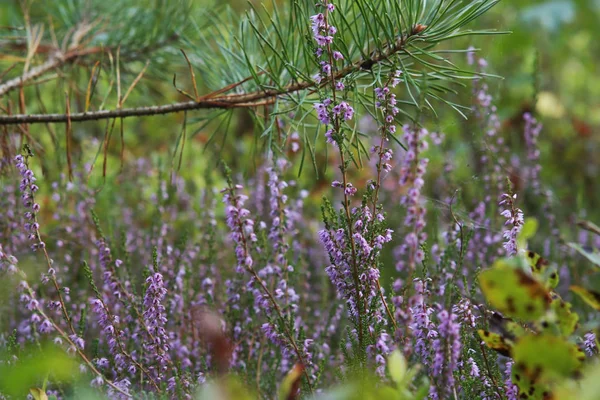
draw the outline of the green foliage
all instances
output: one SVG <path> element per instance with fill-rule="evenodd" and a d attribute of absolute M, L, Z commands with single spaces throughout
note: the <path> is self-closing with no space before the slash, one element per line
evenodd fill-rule
<path fill-rule="evenodd" d="M 524 258 L 529 268 L 527 272 L 520 267 L 524 263 L 519 259 L 499 260 L 491 268 L 481 273 L 480 280 L 482 291 L 490 305 L 508 315 L 516 318 L 520 321 L 512 321 L 499 317 L 494 318 L 501 321 L 500 329 L 496 328 L 497 332 L 479 331 L 479 335 L 489 348 L 513 359 L 512 376 L 513 381 L 519 388 L 519 398 L 530 399 L 547 399 L 551 397 L 557 383 L 565 379 L 576 379 L 580 374 L 585 356 L 581 349 L 576 345 L 574 335 L 578 325 L 579 316 L 572 309 L 572 305 L 550 290 L 558 285 L 557 273 L 551 269 L 549 262 L 533 252 L 527 251 Z"/>
<path fill-rule="evenodd" d="M 573 285 L 569 288 L 575 293 L 590 306 L 596 310 L 600 311 L 600 293 L 596 291 L 587 289 L 580 286 Z"/>
<path fill-rule="evenodd" d="M 551 301 L 549 293 L 541 283 L 515 265 L 515 260 L 498 260 L 491 269 L 484 271 L 480 274 L 479 279 L 483 293 L 490 304 L 501 312 L 509 316 L 524 320 L 535 320 L 545 314 L 549 307 Z"/>
<path fill-rule="evenodd" d="M 600 251 L 596 250 L 589 251 L 584 248 L 579 244 L 575 243 L 569 243 L 568 245 L 572 248 L 574 249 L 582 255 L 595 266 L 595 267 L 600 268 Z"/>
<path fill-rule="evenodd" d="M 519 392 L 527 395 L 520 397 L 532 399 L 547 399 L 551 390 L 551 386 L 561 379 L 573 377 L 580 370 L 582 361 L 585 357 L 575 344 L 571 343 L 564 337 L 541 334 L 542 335 L 527 335 L 519 339 L 514 348 L 512 356 L 515 362 L 512 371 L 513 382 L 519 387 Z"/>
<path fill-rule="evenodd" d="M 22 351 L 18 360 L 13 361 L 11 354 L 1 354 L 0 359 L 0 393 L 4 393 L 19 398 L 23 398 L 29 393 L 31 388 L 37 393 L 38 388 L 45 386 L 45 381 L 51 377 L 53 382 L 72 381 L 77 371 L 77 364 L 75 360 L 67 355 L 63 350 L 52 345 L 46 345 L 41 347 L 30 347 Z"/>
<path fill-rule="evenodd" d="M 525 256 L 530 266 L 532 275 L 539 281 L 548 289 L 554 289 L 558 284 L 559 280 L 558 273 L 555 267 L 551 266 L 549 262 L 538 254 L 531 251 L 528 251 Z"/>

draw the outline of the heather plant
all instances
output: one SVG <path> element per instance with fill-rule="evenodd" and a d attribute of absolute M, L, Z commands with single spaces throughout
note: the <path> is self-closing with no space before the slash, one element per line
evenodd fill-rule
<path fill-rule="evenodd" d="M 580 221 L 578 236 L 560 227 L 562 211 L 555 203 L 552 182 L 543 181 L 542 147 L 544 125 L 531 109 L 520 114 L 516 126 L 523 146 L 512 146 L 491 88 L 497 78 L 469 40 L 499 32 L 469 28 L 495 6 L 498 0 L 318 1 L 254 6 L 241 18 L 227 8 L 202 8 L 186 2 L 123 1 L 120 9 L 96 0 L 85 3 L 51 2 L 38 11 L 26 1 L 19 10 L 5 7 L 21 25 L 10 27 L 15 63 L 0 74 L 1 111 L 0 216 L 0 399 L 29 398 L 350 399 L 535 399 L 592 398 L 598 369 L 598 280 L 600 229 L 590 221 Z M 157 152 L 146 153 L 144 116 L 179 114 L 181 124 L 156 128 L 177 134 L 159 144 Z M 439 122 L 444 114 L 459 118 L 471 138 L 463 144 L 468 160 L 453 157 L 446 147 L 452 140 Z M 169 90 L 179 97 L 175 103 L 127 108 Z M 478 179 L 463 180 L 461 164 L 468 164 Z M 44 83 L 55 89 L 47 98 L 39 91 Z M 244 125 L 257 132 L 249 140 Z"/>

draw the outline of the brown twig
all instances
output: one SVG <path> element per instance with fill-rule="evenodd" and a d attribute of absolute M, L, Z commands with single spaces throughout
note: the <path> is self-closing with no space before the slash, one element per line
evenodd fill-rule
<path fill-rule="evenodd" d="M 311 88 L 328 85 L 331 78 L 326 78 L 319 84 L 313 81 L 296 82 L 279 89 L 269 89 L 246 93 L 215 96 L 211 94 L 200 98 L 199 101 L 188 101 L 159 106 L 153 106 L 133 108 L 124 108 L 71 114 L 70 119 L 74 122 L 120 118 L 170 114 L 188 110 L 211 109 L 247 108 L 270 102 L 274 102 L 276 98 Z M 0 86 L 0 96 L 20 85 L 22 79 L 31 79 L 41 75 L 49 70 L 83 55 L 106 50 L 92 48 L 88 50 L 68 53 L 62 57 L 62 63 L 58 60 L 49 61 L 41 66 L 31 69 L 26 76 L 14 79 Z M 332 77 L 336 80 L 357 72 L 364 68 L 386 60 L 395 54 L 403 50 L 407 42 L 407 35 L 387 50 L 373 55 L 371 59 L 365 60 L 358 60 L 335 73 Z M 67 116 L 63 114 L 30 114 L 28 115 L 12 115 L 0 116 L 0 125 L 8 124 L 37 123 L 67 123 Z M 228 85 L 233 88 L 239 84 Z"/>
<path fill-rule="evenodd" d="M 31 68 L 25 73 L 23 75 L 10 80 L 0 85 L 0 96 L 3 96 L 9 92 L 18 88 L 24 83 L 37 78 L 54 69 L 69 62 L 74 62 L 77 58 L 88 55 L 99 53 L 106 50 L 98 47 L 94 47 L 84 50 L 75 50 L 62 54 L 58 51 L 45 62 L 38 66 Z"/>
<path fill-rule="evenodd" d="M 71 120 L 69 119 L 67 121 L 65 134 L 66 146 L 66 153 L 67 157 L 68 171 L 69 181 L 72 181 L 73 176 L 73 172 L 71 152 L 71 141 L 72 127 Z M 66 113 L 68 117 L 70 116 L 70 97 L 68 92 L 65 92 L 66 96 Z"/>

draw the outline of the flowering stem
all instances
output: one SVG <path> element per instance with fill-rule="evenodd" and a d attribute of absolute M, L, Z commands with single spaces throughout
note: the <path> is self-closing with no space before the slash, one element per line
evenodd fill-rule
<path fill-rule="evenodd" d="M 121 353 L 130 360 L 130 362 L 136 366 L 141 372 L 149 378 L 150 382 L 154 387 L 158 393 L 162 393 L 162 392 L 158 385 L 149 372 L 145 367 L 134 359 L 131 354 L 126 351 L 120 338 L 120 331 L 116 325 L 114 316 L 111 315 L 109 310 L 106 304 L 101 299 L 97 297 L 97 299 L 100 303 L 104 310 L 109 320 L 109 322 L 114 328 L 113 335 Z"/>
<path fill-rule="evenodd" d="M 274 309 L 280 321 L 284 331 L 284 333 L 297 356 L 300 362 L 304 365 L 306 365 L 304 358 L 287 324 L 280 307 L 271 292 L 260 277 L 258 275 L 252 266 L 244 263 L 245 268 L 252 276 L 259 285 L 262 290 L 268 298 Z M 241 221 L 237 221 L 236 224 L 237 233 L 240 239 L 240 244 L 243 250 L 243 260 L 247 259 L 250 254 L 248 248 L 248 242 L 244 228 L 242 225 Z M 235 190 L 230 180 L 228 190 L 232 202 L 234 202 L 236 197 Z M 307 370 L 304 368 L 304 374 L 306 378 L 307 384 L 312 394 L 313 390 Z"/>
<path fill-rule="evenodd" d="M 33 183 L 33 174 L 31 180 L 24 188 L 22 188 L 24 198 L 28 196 L 30 198 L 25 200 L 31 203 L 31 210 L 30 215 L 33 222 L 30 226 L 33 227 L 34 235 L 33 239 L 35 239 L 34 248 L 41 248 L 42 250 L 49 270 L 52 270 L 52 262 L 48 254 L 45 244 L 41 239 L 41 235 L 39 229 L 39 225 L 37 217 L 37 212 L 39 212 L 39 205 L 36 205 L 35 200 L 35 191 L 37 191 L 37 187 Z M 54 272 L 48 275 L 50 275 L 52 283 L 56 290 L 59 299 L 60 307 L 66 322 L 72 334 L 76 335 L 71 319 L 66 308 L 64 300 L 62 296 L 60 286 L 57 281 Z M 17 156 L 17 166 L 21 173 L 30 172 L 28 161 L 29 154 L 24 157 L 22 156 Z"/>
<path fill-rule="evenodd" d="M 362 313 L 362 300 L 360 294 L 360 285 L 355 244 L 350 209 L 350 203 L 348 194 L 345 189 L 348 184 L 346 163 L 343 145 L 343 138 L 338 145 L 340 156 L 340 169 L 342 176 L 342 182 L 344 190 L 344 198 L 343 205 L 347 221 L 349 238 L 352 256 L 352 273 L 355 289 L 355 298 L 357 311 L 359 354 L 362 364 L 363 353 L 365 349 L 364 345 Z M 336 91 L 336 75 L 334 72 L 334 65 L 333 53 L 329 42 L 326 46 L 331 67 L 330 76 L 330 82 L 332 89 L 333 104 L 337 104 Z M 328 0 L 324 0 L 325 7 L 324 16 L 325 32 L 329 31 L 328 15 L 329 13 L 328 4 Z M 335 132 L 340 133 L 340 118 L 337 114 L 334 119 L 334 128 Z"/>
<path fill-rule="evenodd" d="M 384 118 L 384 122 L 381 128 L 381 136 L 378 151 L 377 174 L 376 178 L 372 204 L 372 215 L 376 215 L 377 209 L 378 197 L 382 178 L 381 174 L 383 167 L 384 156 L 386 153 L 384 146 L 387 140 L 387 133 L 389 128 L 388 123 Z M 379 278 L 377 278 L 376 283 L 380 298 L 388 316 L 395 329 L 397 329 L 397 323 L 386 301 L 382 291 Z M 389 76 L 385 86 L 387 87 L 392 79 L 392 76 Z M 385 109 L 388 107 L 388 102 L 386 98 Z M 373 247 L 374 237 L 371 242 L 371 246 Z"/>
<path fill-rule="evenodd" d="M 131 397 L 131 395 L 119 387 L 115 385 L 112 381 L 106 379 L 103 375 L 93 364 L 87 357 L 83 352 L 69 337 L 58 325 L 56 322 L 46 315 L 39 304 L 36 306 L 36 310 L 44 319 L 49 321 L 64 340 L 65 340 L 73 347 L 84 362 L 90 369 L 94 373 L 98 376 L 102 378 L 110 387 L 129 398 Z M 34 298 L 35 294 L 27 283 L 27 289 L 31 297 Z M 20 271 L 24 280 L 26 281 L 26 276 L 24 272 Z"/>

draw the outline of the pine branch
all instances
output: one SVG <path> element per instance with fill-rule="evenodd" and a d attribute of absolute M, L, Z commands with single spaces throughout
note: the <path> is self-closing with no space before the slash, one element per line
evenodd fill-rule
<path fill-rule="evenodd" d="M 274 102 L 278 97 L 317 87 L 317 83 L 313 81 L 305 81 L 288 85 L 280 89 L 271 89 L 239 94 L 221 95 L 217 96 L 213 94 L 224 92 L 222 90 L 200 97 L 198 101 L 188 101 L 159 106 L 153 106 L 107 110 L 80 113 L 62 114 L 28 114 L 6 115 L 0 116 L 0 125 L 48 123 L 62 123 L 132 117 L 162 115 L 192 110 L 209 109 L 250 108 Z M 381 63 L 403 50 L 410 36 L 405 36 L 395 44 L 386 51 L 373 55 L 369 60 L 358 60 L 344 68 L 334 75 L 333 79 L 338 80 L 353 73 L 358 72 L 362 69 L 369 69 L 375 64 Z M 322 87 L 328 84 L 329 80 L 323 80 L 318 86 Z M 17 78 L 17 85 L 20 85 L 21 78 Z"/>

